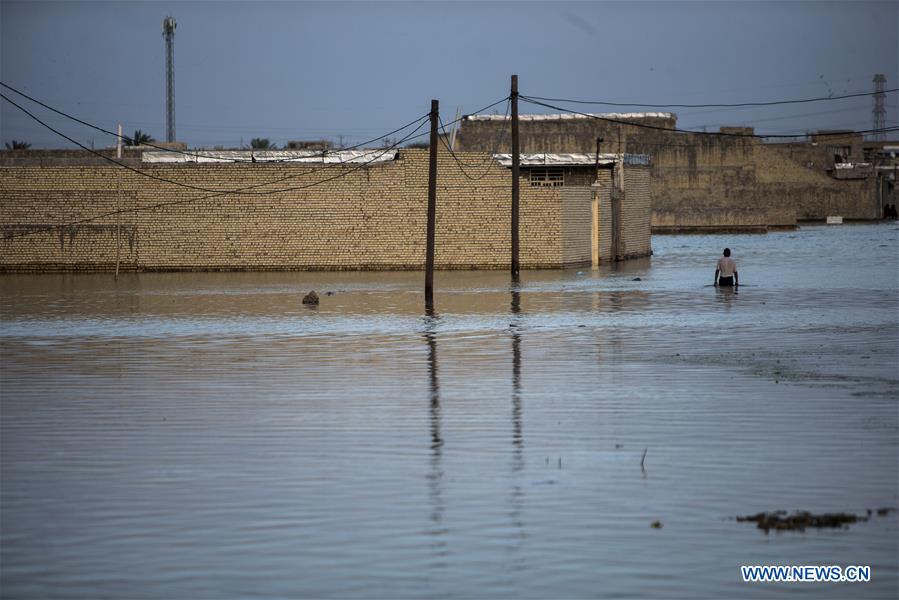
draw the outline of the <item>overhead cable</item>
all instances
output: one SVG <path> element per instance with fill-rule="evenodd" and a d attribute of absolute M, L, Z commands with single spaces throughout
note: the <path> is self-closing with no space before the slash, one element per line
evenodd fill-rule
<path fill-rule="evenodd" d="M 624 125 L 673 133 L 681 133 L 712 136 L 725 137 L 758 138 L 758 139 L 771 138 L 787 139 L 806 138 L 810 135 L 806 133 L 798 134 L 764 134 L 728 132 L 709 132 L 665 127 L 620 119 L 582 112 L 538 101 L 526 96 L 519 96 L 523 101 L 555 110 L 597 120 Z M 839 132 L 814 134 L 820 137 L 827 136 L 843 136 L 853 134 L 862 134 L 898 131 L 899 127 L 887 127 L 889 128 L 863 130 L 847 132 Z"/>
<path fill-rule="evenodd" d="M 20 110 L 46 128 L 86 151 L 99 157 L 113 164 L 147 178 L 197 191 L 220 193 L 248 195 L 268 195 L 293 190 L 298 188 L 283 188 L 261 191 L 247 191 L 248 189 L 270 185 L 299 176 L 299 173 L 294 174 L 258 185 L 234 190 L 222 190 L 203 187 L 168 179 L 136 168 L 98 152 L 54 128 L 0 92 L 0 97 Z M 420 124 L 415 133 L 419 130 L 428 115 L 424 115 L 404 126 L 405 129 L 419 122 Z M 371 154 L 378 151 L 374 150 L 363 155 Z M 346 164 L 346 160 L 334 164 Z M 301 173 L 305 175 L 309 173 Z"/>
<path fill-rule="evenodd" d="M 90 123 L 53 107 L 1 81 L 0 81 L 1 86 L 44 108 L 81 124 L 112 136 L 118 139 L 129 140 L 128 136 L 120 135 L 116 132 L 109 131 L 97 125 Z M 340 150 L 354 150 L 388 137 L 418 122 L 414 122 L 380 136 L 343 149 Z M 159 150 L 174 153 L 195 157 L 197 153 L 196 151 L 189 151 L 155 145 L 152 143 L 148 142 L 142 144 Z M 222 159 L 222 162 L 253 162 L 252 159 Z M 280 159 L 266 162 L 291 162 L 293 159 Z"/>
<path fill-rule="evenodd" d="M 875 95 L 881 92 L 866 92 L 843 95 L 789 100 L 731 103 L 680 104 L 651 104 L 582 100 L 533 96 L 527 96 L 531 99 L 550 102 L 561 102 L 573 104 L 601 105 L 608 106 L 646 108 L 727 108 L 768 106 L 792 104 L 797 104 L 837 100 Z M 898 92 L 899 88 L 893 88 L 882 92 L 887 93 Z"/>
<path fill-rule="evenodd" d="M 485 156 L 482 160 L 475 164 L 469 164 L 462 161 L 454 150 L 446 140 L 446 135 L 448 126 L 443 124 L 440 118 L 441 128 L 444 135 L 440 136 L 440 140 L 459 167 L 463 175 L 468 179 L 472 181 L 478 181 L 482 179 L 489 173 L 492 168 L 493 155 L 497 153 L 503 137 L 507 129 L 508 120 L 504 118 L 504 126 L 499 128 L 493 149 L 490 153 Z M 475 176 L 470 175 L 466 169 L 479 169 L 486 164 L 487 166 L 479 175 Z M 508 117 L 511 102 L 507 102 L 505 116 Z"/>
<path fill-rule="evenodd" d="M 196 202 L 216 197 L 232 194 L 234 191 L 221 191 L 197 197 L 158 203 L 152 205 L 112 211 L 86 218 L 62 224 L 50 225 L 15 235 L 3 236 L 7 240 L 27 236 L 57 229 L 62 229 L 98 220 L 107 217 L 128 213 L 141 212 Z M 423 127 L 427 121 L 423 119 L 418 127 L 411 133 L 391 146 L 379 150 L 380 154 L 368 161 L 359 164 L 354 168 L 337 174 L 331 177 L 301 186 L 297 186 L 273 191 L 273 193 L 302 190 L 345 177 L 365 167 L 379 159 L 386 153 L 396 151 L 400 144 L 407 141 Z M 269 184 L 265 183 L 246 187 L 242 190 Z"/>

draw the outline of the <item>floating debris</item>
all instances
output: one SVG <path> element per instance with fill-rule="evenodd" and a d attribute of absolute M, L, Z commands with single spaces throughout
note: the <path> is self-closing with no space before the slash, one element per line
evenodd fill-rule
<path fill-rule="evenodd" d="M 753 515 L 735 517 L 738 522 L 756 522 L 758 528 L 763 530 L 767 533 L 772 529 L 777 531 L 788 530 L 803 531 L 807 528 L 836 528 L 847 527 L 851 523 L 868 521 L 868 517 L 843 512 L 835 513 L 824 513 L 814 514 L 804 511 L 798 511 L 790 515 L 785 511 L 781 510 L 769 513 L 760 513 Z"/>
<path fill-rule="evenodd" d="M 642 281 L 642 278 L 638 277 L 636 277 L 631 280 L 633 281 Z"/>
<path fill-rule="evenodd" d="M 661 521 L 658 520 L 654 521 L 650 524 L 650 527 L 657 529 L 661 529 L 663 527 L 663 523 Z"/>
<path fill-rule="evenodd" d="M 319 297 L 315 290 L 311 291 L 303 298 L 302 303 L 305 305 L 319 305 Z"/>

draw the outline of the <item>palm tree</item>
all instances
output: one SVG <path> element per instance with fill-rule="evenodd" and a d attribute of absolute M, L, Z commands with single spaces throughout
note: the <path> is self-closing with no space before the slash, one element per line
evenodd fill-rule
<path fill-rule="evenodd" d="M 155 142 L 155 139 L 150 135 L 141 131 L 140 129 L 136 129 L 134 133 L 133 137 L 129 137 L 125 136 L 124 140 L 126 146 L 138 146 L 146 143 L 150 143 Z"/>
<path fill-rule="evenodd" d="M 276 149 L 276 145 L 272 144 L 268 138 L 253 138 L 250 143 L 251 148 L 255 149 L 268 150 L 272 150 Z"/>
<path fill-rule="evenodd" d="M 30 148 L 32 144 L 22 141 L 18 141 L 14 139 L 9 142 L 5 143 L 6 150 L 26 150 Z"/>

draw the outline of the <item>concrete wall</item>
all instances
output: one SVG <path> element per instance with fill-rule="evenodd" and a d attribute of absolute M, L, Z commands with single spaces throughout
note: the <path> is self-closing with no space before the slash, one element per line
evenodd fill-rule
<path fill-rule="evenodd" d="M 634 119 L 618 119 L 621 123 L 565 115 L 564 117 L 535 120 L 519 119 L 520 151 L 524 153 L 595 152 L 597 136 L 605 139 L 601 151 L 614 153 L 623 152 L 624 148 L 619 146 L 619 141 L 623 143 L 630 137 L 652 130 L 626 124 L 630 120 L 655 127 L 673 129 L 676 124 L 676 118 L 653 117 Z M 480 119 L 468 117 L 462 121 L 456 139 L 456 148 L 463 150 L 475 150 L 511 153 L 511 131 L 509 121 L 500 119 Z M 628 146 L 627 151 L 632 151 Z"/>
<path fill-rule="evenodd" d="M 120 168 L 93 165 L 0 167 L 0 271 L 113 270 L 118 244 L 122 270 L 267 270 L 418 269 L 424 266 L 428 159 L 427 150 L 402 149 L 399 161 L 366 167 L 281 164 L 218 164 L 140 165 L 141 170 L 160 177 L 222 191 L 258 185 L 255 191 L 293 190 L 264 195 L 209 194 L 150 179 Z M 508 268 L 510 257 L 510 172 L 482 153 L 466 153 L 462 160 L 478 165 L 479 181 L 467 179 L 449 153 L 439 153 L 436 265 L 442 269 Z M 524 268 L 548 268 L 589 264 L 591 255 L 590 187 L 538 188 L 521 179 L 521 263 Z M 117 244 L 117 207 L 126 211 L 120 215 L 121 237 Z M 340 175 L 345 175 L 314 187 L 307 186 Z"/>
<path fill-rule="evenodd" d="M 765 144 L 756 138 L 686 134 L 610 123 L 593 119 L 566 118 L 560 120 L 520 121 L 521 152 L 596 152 L 596 137 L 604 137 L 603 151 L 616 151 L 619 143 L 628 152 L 647 154 L 653 157 L 652 177 L 653 227 L 656 231 L 702 229 L 765 229 L 795 226 L 797 219 L 823 219 L 830 215 L 840 215 L 848 219 L 876 219 L 880 214 L 875 177 L 860 180 L 837 180 L 826 173 L 820 163 L 809 167 L 808 154 L 779 144 Z M 505 124 L 501 121 L 464 120 L 457 143 L 465 150 L 491 150 L 500 139 L 499 151 L 508 152 L 507 135 L 497 138 L 497 131 Z M 646 123 L 654 126 L 673 127 L 675 122 L 647 118 Z M 731 133 L 739 133 L 743 130 L 730 128 Z"/>

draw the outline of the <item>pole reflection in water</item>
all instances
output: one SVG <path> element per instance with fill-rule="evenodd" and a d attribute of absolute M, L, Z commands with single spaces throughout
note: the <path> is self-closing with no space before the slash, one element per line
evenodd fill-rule
<path fill-rule="evenodd" d="M 520 320 L 519 316 L 521 311 L 520 304 L 520 291 L 514 286 L 511 292 L 512 299 L 511 310 L 514 317 L 511 324 L 513 359 L 513 373 L 512 380 L 513 392 L 512 396 L 513 436 L 513 442 L 515 449 L 516 471 L 520 471 L 523 466 L 523 443 L 522 420 L 521 391 L 521 349 Z"/>
<path fill-rule="evenodd" d="M 443 497 L 443 476 L 442 451 L 443 441 L 441 431 L 441 423 L 436 332 L 439 317 L 431 306 L 426 311 L 424 336 L 428 347 L 428 359 L 430 403 L 429 411 L 430 419 L 430 468 L 427 476 L 429 497 L 431 505 L 431 527 L 428 533 L 432 538 L 431 546 L 433 557 L 432 567 L 446 568 L 448 552 L 446 539 L 447 529 L 443 523 L 445 508 Z"/>
<path fill-rule="evenodd" d="M 523 508 L 525 497 L 520 478 L 524 470 L 524 453 L 521 371 L 521 342 L 520 323 L 521 300 L 517 282 L 514 282 L 511 292 L 511 311 L 513 318 L 510 324 L 511 328 L 513 358 L 512 381 L 512 436 L 513 449 L 511 465 L 512 479 L 509 516 L 515 533 L 510 551 L 517 552 L 522 548 L 527 538 L 523 516 Z M 523 570 L 525 566 L 523 559 L 513 567 L 517 570 Z"/>

